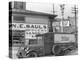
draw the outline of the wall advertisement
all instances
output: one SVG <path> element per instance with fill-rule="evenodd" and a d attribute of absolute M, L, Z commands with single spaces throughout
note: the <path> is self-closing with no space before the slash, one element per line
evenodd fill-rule
<path fill-rule="evenodd" d="M 25 30 L 25 38 L 28 39 L 36 39 L 35 35 L 36 37 L 36 34 L 41 34 L 49 32 L 48 31 L 48 25 L 46 24 L 32 24 L 20 23 L 12 23 L 12 30 Z"/>

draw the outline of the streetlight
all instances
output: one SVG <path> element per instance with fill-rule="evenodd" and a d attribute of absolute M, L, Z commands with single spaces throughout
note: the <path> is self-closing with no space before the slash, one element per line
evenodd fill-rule
<path fill-rule="evenodd" d="M 61 24 L 61 32 L 63 32 L 63 27 L 62 23 L 64 19 L 64 12 L 65 4 L 61 4 L 63 5 L 60 5 L 62 15 Z"/>

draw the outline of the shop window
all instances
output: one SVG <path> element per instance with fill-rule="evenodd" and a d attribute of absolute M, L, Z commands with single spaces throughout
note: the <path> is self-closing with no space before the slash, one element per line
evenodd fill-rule
<path fill-rule="evenodd" d="M 24 35 L 25 31 L 23 30 L 13 30 L 12 33 L 13 36 L 18 37 L 24 37 Z"/>
<path fill-rule="evenodd" d="M 42 46 L 43 44 L 42 36 L 38 36 L 40 37 L 37 37 L 38 43 L 38 45 Z"/>
<path fill-rule="evenodd" d="M 12 33 L 12 39 L 13 45 L 16 44 L 24 44 L 24 35 L 25 31 L 23 30 L 13 30 Z"/>
<path fill-rule="evenodd" d="M 25 2 L 14 2 L 14 8 L 17 9 L 25 9 Z"/>
<path fill-rule="evenodd" d="M 25 21 L 25 17 L 23 16 L 13 16 L 13 21 L 24 22 Z"/>

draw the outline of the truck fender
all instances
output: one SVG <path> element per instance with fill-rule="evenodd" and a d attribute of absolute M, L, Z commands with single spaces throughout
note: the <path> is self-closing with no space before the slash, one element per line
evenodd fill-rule
<path fill-rule="evenodd" d="M 25 55 L 28 57 L 30 57 L 30 54 L 34 54 L 35 56 L 33 57 L 37 57 L 38 55 L 39 54 L 35 51 L 30 51 Z"/>

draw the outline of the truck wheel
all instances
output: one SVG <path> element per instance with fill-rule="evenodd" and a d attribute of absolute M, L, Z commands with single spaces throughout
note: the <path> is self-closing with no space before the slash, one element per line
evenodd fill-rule
<path fill-rule="evenodd" d="M 27 54 L 27 57 L 38 57 L 38 54 L 35 52 L 31 52 Z"/>
<path fill-rule="evenodd" d="M 62 51 L 61 50 L 60 46 L 53 46 L 52 51 L 53 54 L 56 55 L 60 55 L 58 54 Z"/>

